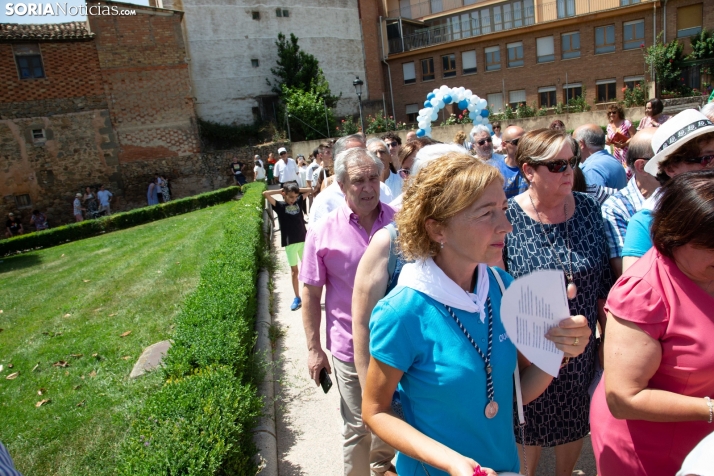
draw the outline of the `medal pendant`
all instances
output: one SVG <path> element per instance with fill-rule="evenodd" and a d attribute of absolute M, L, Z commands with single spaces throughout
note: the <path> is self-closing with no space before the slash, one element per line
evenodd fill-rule
<path fill-rule="evenodd" d="M 572 282 L 569 282 L 566 289 L 568 299 L 572 300 L 573 299 L 577 296 L 577 289 L 576 285 Z"/>
<path fill-rule="evenodd" d="M 492 401 L 486 406 L 485 411 L 485 416 L 489 419 L 491 419 L 495 417 L 498 412 L 498 404 L 494 401 Z"/>

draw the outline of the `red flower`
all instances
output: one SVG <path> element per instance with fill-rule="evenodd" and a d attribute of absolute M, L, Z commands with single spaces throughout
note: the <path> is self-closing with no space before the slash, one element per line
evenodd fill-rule
<path fill-rule="evenodd" d="M 623 87 L 622 89 L 622 93 L 623 92 L 627 91 L 627 87 Z"/>
<path fill-rule="evenodd" d="M 645 45 L 643 42 L 640 46 L 640 48 L 644 48 L 645 46 Z"/>

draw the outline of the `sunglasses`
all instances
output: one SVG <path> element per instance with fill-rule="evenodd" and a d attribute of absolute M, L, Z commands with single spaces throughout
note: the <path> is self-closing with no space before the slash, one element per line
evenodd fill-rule
<path fill-rule="evenodd" d="M 393 142 L 388 142 L 387 145 L 391 148 L 397 147 L 399 144 L 395 141 Z"/>
<path fill-rule="evenodd" d="M 410 175 L 410 169 L 399 169 L 397 172 L 399 176 L 403 179 L 407 179 Z"/>
<path fill-rule="evenodd" d="M 517 146 L 519 142 L 519 140 L 521 139 L 517 138 L 509 141 L 503 141 L 503 143 L 510 144 L 514 146 Z"/>
<path fill-rule="evenodd" d="M 685 163 L 694 164 L 699 164 L 703 166 L 701 167 L 706 167 L 710 165 L 714 159 L 714 155 L 705 155 L 707 156 L 688 158 L 684 160 Z"/>
<path fill-rule="evenodd" d="M 483 146 L 486 142 L 491 143 L 492 143 L 492 138 L 488 138 L 477 141 L 477 143 L 479 146 Z"/>
<path fill-rule="evenodd" d="M 551 173 L 562 173 L 566 171 L 569 166 L 574 169 L 577 165 L 580 157 L 574 156 L 569 159 L 558 159 L 546 162 L 540 162 L 531 164 L 532 166 L 536 166 L 541 165 L 546 166 Z"/>

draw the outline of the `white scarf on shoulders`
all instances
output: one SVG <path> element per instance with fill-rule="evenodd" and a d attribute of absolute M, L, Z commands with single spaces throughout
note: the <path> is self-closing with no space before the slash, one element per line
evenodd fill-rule
<path fill-rule="evenodd" d="M 445 305 L 472 313 L 479 312 L 482 324 L 485 320 L 486 312 L 485 307 L 489 289 L 489 280 L 487 272 L 487 265 L 482 263 L 478 265 L 476 290 L 476 294 L 465 291 L 442 271 L 432 258 L 404 264 L 398 280 L 398 285 L 405 286 L 420 292 Z"/>

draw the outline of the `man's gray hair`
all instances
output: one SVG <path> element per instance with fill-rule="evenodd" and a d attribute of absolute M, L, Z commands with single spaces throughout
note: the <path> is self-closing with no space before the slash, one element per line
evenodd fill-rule
<path fill-rule="evenodd" d="M 436 159 L 444 156 L 451 152 L 455 152 L 470 155 L 468 151 L 464 147 L 454 144 L 432 144 L 424 147 L 417 152 L 416 156 L 411 168 L 410 177 L 415 177 L 419 172 L 423 168 L 431 162 Z"/>
<path fill-rule="evenodd" d="M 714 121 L 714 102 L 710 102 L 701 107 L 700 112 L 708 118 L 709 120 Z"/>
<path fill-rule="evenodd" d="M 485 133 L 491 136 L 491 132 L 490 131 L 486 126 L 480 124 L 475 126 L 474 126 L 470 132 L 470 137 L 473 141 L 474 136 L 477 134 Z"/>
<path fill-rule="evenodd" d="M 371 138 L 367 140 L 366 144 L 366 148 L 369 149 L 371 145 L 377 143 L 383 145 L 389 153 L 389 149 L 387 145 L 382 139 L 378 138 Z"/>
<path fill-rule="evenodd" d="M 358 141 L 362 143 L 364 148 L 365 144 L 366 146 L 364 137 L 358 133 L 357 134 L 353 134 L 342 137 L 336 141 L 333 147 L 333 157 L 337 157 L 340 153 L 344 151 L 346 147 L 349 142 Z"/>
<path fill-rule="evenodd" d="M 256 154 L 254 157 L 254 160 L 260 160 L 260 155 Z"/>
<path fill-rule="evenodd" d="M 573 133 L 573 137 L 577 142 L 583 141 L 586 147 L 600 150 L 605 147 L 606 136 L 604 131 L 599 127 L 584 127 Z"/>
<path fill-rule="evenodd" d="M 363 148 L 350 148 L 339 153 L 335 159 L 334 168 L 334 174 L 338 183 L 344 184 L 348 178 L 348 168 L 355 165 L 368 164 L 374 164 L 378 169 L 378 173 L 381 177 L 384 167 L 383 162 L 374 154 Z"/>

